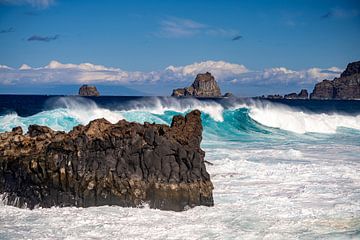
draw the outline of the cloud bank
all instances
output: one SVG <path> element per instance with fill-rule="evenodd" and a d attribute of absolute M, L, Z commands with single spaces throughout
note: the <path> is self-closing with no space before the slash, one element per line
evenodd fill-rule
<path fill-rule="evenodd" d="M 119 68 L 110 67 L 89 63 L 73 64 L 69 63 L 65 64 L 54 60 L 45 66 L 41 67 L 32 67 L 26 64 L 21 65 L 19 68 L 14 68 L 4 65 L 0 65 L 0 85 L 33 84 L 74 84 L 95 83 L 99 82 L 113 84 L 160 84 L 166 82 L 185 82 L 192 81 L 197 74 L 203 72 L 211 72 L 219 82 L 234 84 L 245 84 L 264 85 L 277 83 L 282 84 L 306 84 L 315 83 L 324 79 L 331 79 L 340 75 L 341 69 L 334 67 L 325 69 L 319 68 L 313 68 L 302 70 L 293 70 L 283 67 L 268 68 L 260 71 L 251 70 L 244 66 L 244 65 L 222 61 L 209 61 L 197 62 L 183 66 L 169 66 L 163 70 L 147 72 L 135 71 L 126 71 Z"/>

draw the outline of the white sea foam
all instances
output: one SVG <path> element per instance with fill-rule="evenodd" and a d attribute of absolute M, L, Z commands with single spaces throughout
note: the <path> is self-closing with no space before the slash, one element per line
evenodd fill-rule
<path fill-rule="evenodd" d="M 0 236 L 6 239 L 91 239 L 243 239 L 291 239 L 295 238 L 306 239 L 349 239 L 357 237 L 356 232 L 360 226 L 360 196 L 359 162 L 354 158 L 343 159 L 336 154 L 341 145 L 320 146 L 325 152 L 318 152 L 303 145 L 294 145 L 290 148 L 283 146 L 279 149 L 269 146 L 263 150 L 252 145 L 238 143 L 238 148 L 206 148 L 207 159 L 215 165 L 207 166 L 214 184 L 215 207 L 197 207 L 184 212 L 163 211 L 146 208 L 125 208 L 114 206 L 83 208 L 55 208 L 30 210 L 7 206 L 0 206 Z M 355 146 L 348 151 L 360 153 L 359 149 Z"/>
<path fill-rule="evenodd" d="M 249 105 L 250 109 L 249 116 L 257 122 L 265 126 L 281 129 L 298 133 L 316 132 L 319 133 L 335 133 L 339 127 L 345 127 L 360 130 L 360 115 L 352 116 L 335 113 L 331 114 L 323 113 L 320 114 L 316 113 L 306 112 L 301 110 L 288 107 L 284 105 L 267 103 L 262 105 Z"/>
<path fill-rule="evenodd" d="M 359 139 L 344 135 L 337 139 L 336 128 L 342 126 L 358 129 L 358 117 L 335 114 L 341 124 L 332 122 L 319 114 L 301 112 L 293 108 L 284 109 L 281 105 L 273 104 L 267 107 L 260 104 L 252 103 L 234 106 L 234 110 L 240 108 L 249 108 L 250 116 L 261 124 L 296 132 L 320 131 L 307 126 L 312 123 L 320 125 L 326 123 L 332 127 L 330 132 L 335 133 L 329 142 L 321 133 L 322 138 L 311 138 L 304 135 L 284 135 L 266 138 L 256 138 L 251 141 L 243 141 L 242 136 L 230 139 L 210 138 L 205 129 L 202 147 L 206 153 L 206 159 L 214 165 L 207 165 L 214 187 L 215 207 L 196 207 L 184 212 L 163 211 L 146 208 L 125 208 L 114 206 L 108 206 L 85 208 L 57 208 L 29 210 L 0 205 L 0 238 L 9 239 L 191 239 L 348 239 L 359 237 L 360 221 L 360 184 Z M 163 122 L 165 111 L 185 112 L 191 109 L 200 108 L 215 120 L 222 121 L 224 108 L 219 104 L 212 101 L 201 103 L 193 99 L 180 102 L 158 99 L 151 102 L 138 101 L 131 103 L 129 109 L 112 111 L 100 107 L 90 101 L 74 100 L 62 102 L 62 107 L 23 118 L 13 114 L 1 117 L 0 122 L 8 124 L 27 125 L 31 123 L 41 123 L 51 126 L 68 129 L 79 123 L 85 124 L 92 119 L 104 117 L 113 122 L 123 118 L 139 121 L 150 121 Z M 290 127 L 278 126 L 274 123 L 281 124 L 281 119 L 287 119 Z M 304 118 L 298 124 L 291 116 L 295 116 Z M 225 131 L 223 128 L 214 131 Z"/>
<path fill-rule="evenodd" d="M 173 111 L 183 113 L 187 112 L 191 110 L 197 109 L 204 113 L 208 114 L 214 121 L 218 121 L 220 122 L 224 121 L 223 116 L 224 107 L 220 104 L 214 101 L 202 101 L 192 98 L 179 100 L 174 98 L 161 99 L 157 98 L 152 98 L 147 101 L 142 100 L 138 101 L 131 101 L 131 108 L 126 111 L 135 112 L 139 111 L 146 112 L 157 114 L 163 114 L 167 111 Z"/>
<path fill-rule="evenodd" d="M 95 119 L 104 118 L 110 122 L 115 123 L 124 118 L 119 111 L 112 111 L 108 109 L 104 108 L 98 107 L 96 103 L 90 100 L 81 98 L 76 99 L 68 98 L 60 98 L 57 104 L 61 103 L 65 105 L 67 113 L 70 117 L 76 118 L 75 119 L 82 124 L 86 124 Z"/>

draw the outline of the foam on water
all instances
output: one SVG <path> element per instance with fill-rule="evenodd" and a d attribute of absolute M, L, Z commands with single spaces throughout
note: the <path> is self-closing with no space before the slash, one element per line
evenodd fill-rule
<path fill-rule="evenodd" d="M 267 103 L 267 104 L 259 106 L 255 105 L 250 108 L 249 116 L 260 124 L 270 127 L 277 128 L 298 133 L 314 132 L 321 133 L 335 133 L 339 127 L 345 127 L 360 130 L 360 115 L 352 116 L 334 113 L 330 114 L 323 113 L 321 114 L 307 112 L 300 110 L 291 108 L 284 105 Z"/>
<path fill-rule="evenodd" d="M 337 113 L 327 114 L 313 113 L 281 105 L 260 102 L 236 103 L 226 107 L 215 101 L 203 101 L 188 99 L 180 101 L 173 99 L 152 99 L 148 101 L 133 101 L 125 107 L 121 106 L 112 110 L 96 105 L 93 101 L 65 98 L 58 101 L 59 106 L 27 117 L 21 117 L 16 114 L 0 116 L 0 132 L 6 131 L 17 125 L 25 127 L 34 123 L 49 126 L 56 129 L 70 131 L 77 123 L 85 124 L 96 118 L 103 117 L 112 122 L 125 118 L 130 121 L 145 122 L 170 123 L 173 115 L 183 114 L 195 108 L 201 109 L 204 128 L 202 148 L 206 151 L 206 160 L 214 164 L 207 167 L 214 185 L 215 207 L 197 207 L 184 212 L 173 212 L 150 209 L 146 206 L 142 208 L 125 208 L 114 206 L 108 206 L 85 208 L 57 208 L 29 210 L 0 205 L 0 239 L 105 239 L 109 238 L 122 239 L 314 239 L 353 239 L 360 238 L 360 131 L 360 117 Z M 349 128 L 344 130 L 338 127 Z"/>

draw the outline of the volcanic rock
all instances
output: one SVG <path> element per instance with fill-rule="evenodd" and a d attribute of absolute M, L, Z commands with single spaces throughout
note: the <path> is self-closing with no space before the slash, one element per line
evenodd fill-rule
<path fill-rule="evenodd" d="M 82 85 L 79 90 L 79 95 L 82 96 L 100 96 L 100 94 L 95 86 L 86 85 Z"/>
<path fill-rule="evenodd" d="M 33 208 L 37 206 L 43 207 L 60 206 L 71 206 L 84 207 L 106 205 L 118 205 L 128 207 L 135 207 L 147 203 L 152 208 L 179 211 L 199 205 L 213 206 L 212 184 L 204 163 L 205 152 L 200 148 L 202 136 L 201 114 L 197 109 L 184 116 L 174 116 L 170 127 L 166 125 L 145 123 L 141 124 L 122 120 L 114 125 L 104 119 L 97 119 L 84 126 L 80 125 L 75 127 L 68 133 L 53 130 L 47 127 L 35 125 L 30 126 L 27 133 L 23 135 L 21 127 L 14 128 L 12 132 L 0 133 L 0 192 L 5 198 L 5 204 Z"/>
<path fill-rule="evenodd" d="M 300 94 L 294 93 L 292 93 L 284 95 L 284 98 L 287 99 L 308 99 L 308 93 L 306 89 L 302 89 L 299 93 Z"/>
<path fill-rule="evenodd" d="M 221 97 L 221 92 L 219 87 L 214 77 L 209 72 L 205 72 L 207 73 L 197 75 L 194 82 L 193 83 L 190 87 L 175 89 L 173 91 L 172 96 L 181 97 L 179 96 L 184 96 L 205 97 Z"/>
<path fill-rule="evenodd" d="M 310 96 L 311 99 L 360 99 L 360 61 L 348 64 L 346 70 L 341 74 L 340 78 L 336 78 L 332 81 L 328 80 L 324 80 L 321 82 L 316 84 L 313 91 Z"/>

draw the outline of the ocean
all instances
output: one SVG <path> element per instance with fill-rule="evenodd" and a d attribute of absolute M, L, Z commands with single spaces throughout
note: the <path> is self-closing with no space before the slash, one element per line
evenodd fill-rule
<path fill-rule="evenodd" d="M 10 131 L 14 126 L 21 126 L 25 131 L 30 124 L 46 125 L 56 130 L 69 131 L 78 124 L 86 124 L 93 119 L 104 118 L 114 123 L 122 119 L 130 121 L 170 124 L 172 117 L 196 109 L 202 111 L 203 135 L 202 148 L 206 153 L 205 159 L 211 163 L 207 168 L 214 186 L 214 207 L 196 207 L 183 212 L 162 211 L 144 206 L 140 208 L 126 208 L 115 206 L 80 208 L 71 207 L 61 208 L 55 207 L 47 209 L 37 208 L 33 210 L 17 208 L 0 203 L 0 239 L 204 239 L 360 239 L 360 101 L 280 100 L 244 99 L 203 99 L 160 97 L 112 97 L 38 96 L 0 95 L 0 132 Z"/>

